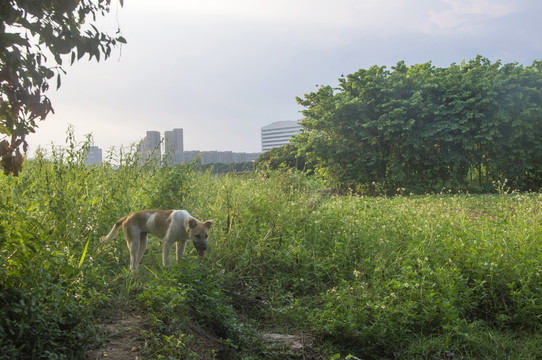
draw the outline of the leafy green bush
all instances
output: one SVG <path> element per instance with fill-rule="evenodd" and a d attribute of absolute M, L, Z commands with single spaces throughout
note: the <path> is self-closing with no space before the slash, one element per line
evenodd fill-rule
<path fill-rule="evenodd" d="M 323 86 L 296 101 L 303 106 L 302 132 L 294 140 L 300 154 L 314 164 L 317 174 L 336 187 L 378 191 L 382 194 L 395 194 L 400 187 L 417 194 L 438 193 L 443 187 L 480 192 L 491 191 L 492 182 L 507 178 L 516 189 L 537 190 L 542 186 L 541 147 L 542 81 L 541 60 L 525 67 L 516 63 L 503 64 L 499 61 L 493 64 L 486 58 L 478 57 L 444 68 L 437 68 L 430 62 L 408 66 L 402 60 L 390 69 L 375 65 L 340 78 L 338 86 Z"/>

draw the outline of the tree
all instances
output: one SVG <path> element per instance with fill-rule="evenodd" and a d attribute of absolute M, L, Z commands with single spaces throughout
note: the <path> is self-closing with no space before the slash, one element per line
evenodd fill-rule
<path fill-rule="evenodd" d="M 279 147 L 276 147 L 266 152 L 262 153 L 254 163 L 254 168 L 260 170 L 276 170 L 284 168 L 290 169 L 294 169 L 305 172 L 310 174 L 313 170 L 310 164 L 308 164 L 305 157 L 299 154 L 299 150 L 296 145 L 292 143 L 287 144 Z"/>
<path fill-rule="evenodd" d="M 447 68 L 438 68 L 429 63 L 407 66 L 401 61 L 390 70 L 379 66 L 363 69 L 339 79 L 339 87 L 324 86 L 296 101 L 304 107 L 301 133 L 294 140 L 299 149 L 316 167 L 316 172 L 340 188 L 374 187 L 391 193 L 402 187 L 414 192 L 440 191 L 443 187 L 470 190 L 488 190 L 494 181 L 508 179 L 508 184 L 517 189 L 539 189 L 542 185 L 542 63 L 536 62 L 528 67 L 512 64 L 491 63 L 488 59 L 479 56 L 472 60 L 451 65 Z"/>
<path fill-rule="evenodd" d="M 11 173 L 16 176 L 21 171 L 23 158 L 19 147 L 26 153 L 28 145 L 25 136 L 36 131 L 37 120 L 44 120 L 53 109 L 50 100 L 45 94 L 49 89 L 51 80 L 56 77 L 56 88 L 61 87 L 61 76 L 66 73 L 63 67 L 63 56 L 70 56 L 71 64 L 88 54 L 90 59 L 95 58 L 98 62 L 102 58 L 107 59 L 111 54 L 112 49 L 120 43 L 127 43 L 119 32 L 113 37 L 101 32 L 91 23 L 86 21 L 90 18 L 95 21 L 98 15 L 104 15 L 110 11 L 111 0 L 3 0 L 0 4 L 0 133 L 6 136 L 0 143 L 0 159 L 6 175 Z M 124 0 L 119 0 L 121 7 Z"/>

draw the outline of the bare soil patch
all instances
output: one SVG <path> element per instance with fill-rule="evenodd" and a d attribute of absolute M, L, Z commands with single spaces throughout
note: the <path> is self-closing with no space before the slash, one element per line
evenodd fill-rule
<path fill-rule="evenodd" d="M 88 353 L 88 360 L 101 360 L 105 359 L 122 360 L 142 360 L 141 350 L 144 345 L 140 332 L 145 329 L 147 319 L 134 308 L 124 307 L 112 309 L 107 315 L 100 325 L 100 337 L 105 338 L 104 342 Z"/>
<path fill-rule="evenodd" d="M 126 305 L 114 305 L 106 311 L 103 319 L 99 326 L 99 336 L 102 340 L 95 348 L 88 352 L 87 360 L 102 360 L 106 359 L 119 360 L 144 360 L 143 351 L 146 342 L 141 332 L 149 330 L 148 321 L 137 307 Z M 261 337 L 264 344 L 272 351 L 278 352 L 290 359 L 322 360 L 315 337 L 309 334 L 300 334 L 292 335 L 288 334 L 262 333 Z M 219 359 L 226 360 L 235 358 L 235 350 L 225 345 L 212 329 L 200 325 L 194 322 L 183 325 L 183 332 L 189 336 L 188 347 L 191 352 L 198 355 L 202 359 Z"/>
<path fill-rule="evenodd" d="M 283 353 L 288 354 L 288 358 L 295 359 L 302 359 L 306 360 L 313 359 L 321 359 L 315 337 L 309 334 L 298 334 L 294 335 L 288 334 L 264 333 L 262 337 L 263 342 L 272 349 L 281 349 Z"/>

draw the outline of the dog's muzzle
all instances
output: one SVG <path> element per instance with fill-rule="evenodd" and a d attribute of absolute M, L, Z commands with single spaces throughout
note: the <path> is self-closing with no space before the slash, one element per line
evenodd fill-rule
<path fill-rule="evenodd" d="M 200 258 L 204 258 L 206 254 L 205 253 L 205 252 L 207 248 L 207 246 L 196 246 L 196 249 L 198 253 L 198 255 Z"/>

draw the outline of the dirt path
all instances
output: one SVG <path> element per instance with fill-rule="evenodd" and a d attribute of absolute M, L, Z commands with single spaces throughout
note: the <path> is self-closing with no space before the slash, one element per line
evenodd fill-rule
<path fill-rule="evenodd" d="M 88 360 L 102 360 L 106 359 L 119 360 L 143 360 L 142 351 L 145 344 L 140 331 L 148 330 L 147 323 L 147 319 L 135 308 L 113 306 L 107 313 L 100 325 L 100 336 L 105 341 L 87 354 Z M 219 339 L 211 330 L 201 327 L 196 324 L 187 324 L 183 331 L 192 338 L 189 345 L 191 352 L 198 355 L 203 359 L 208 359 L 215 358 L 213 354 L 218 354 L 219 357 L 222 352 L 227 352 L 227 348 L 222 344 Z"/>
<path fill-rule="evenodd" d="M 140 335 L 141 330 L 144 330 L 147 320 L 134 309 L 126 308 L 116 308 L 102 322 L 100 326 L 100 335 L 106 338 L 105 342 L 97 348 L 89 352 L 88 360 L 101 360 L 105 359 L 120 360 L 141 360 L 141 350 L 143 346 L 143 341 Z"/>
<path fill-rule="evenodd" d="M 105 339 L 102 344 L 88 352 L 87 360 L 143 360 L 142 350 L 145 345 L 141 332 L 148 329 L 147 320 L 135 307 L 113 307 L 105 313 L 107 314 L 99 326 L 100 338 Z M 293 359 L 320 359 L 318 348 L 314 337 L 308 334 L 290 335 L 263 333 L 262 340 L 271 350 L 278 351 L 280 348 L 282 353 Z M 191 337 L 189 347 L 192 353 L 199 355 L 201 359 L 230 359 L 234 350 L 224 346 L 211 329 L 207 329 L 196 324 L 186 324 L 183 331 Z"/>

